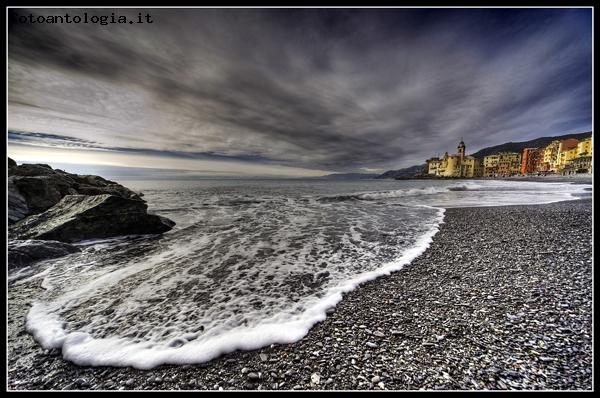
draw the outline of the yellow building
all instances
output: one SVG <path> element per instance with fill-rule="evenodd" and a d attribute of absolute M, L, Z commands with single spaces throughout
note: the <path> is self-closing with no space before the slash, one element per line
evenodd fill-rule
<path fill-rule="evenodd" d="M 592 156 L 592 138 L 591 136 L 579 142 L 577 146 L 577 156 Z"/>
<path fill-rule="evenodd" d="M 501 153 L 489 155 L 484 157 L 483 165 L 484 167 L 484 176 L 489 177 L 504 177 L 516 175 L 520 173 L 521 159 L 521 154 L 513 152 L 503 152 Z"/>
<path fill-rule="evenodd" d="M 561 171 L 567 164 L 567 163 L 572 161 L 573 160 L 578 157 L 578 147 L 575 147 L 559 152 L 559 159 L 558 163 L 556 167 L 557 171 Z"/>
<path fill-rule="evenodd" d="M 577 143 L 577 146 L 561 153 L 561 161 L 564 156 L 564 164 L 561 165 L 560 172 L 565 175 L 584 173 L 592 173 L 593 167 L 592 161 L 593 159 L 592 137 L 591 136 Z"/>
<path fill-rule="evenodd" d="M 543 171 L 556 171 L 557 156 L 559 152 L 560 140 L 555 140 L 548 145 L 544 148 L 543 161 Z"/>
<path fill-rule="evenodd" d="M 457 148 L 457 154 L 450 155 L 446 152 L 442 158 L 435 157 L 427 160 L 427 164 L 428 174 L 433 176 L 442 177 L 467 178 L 481 176 L 479 173 L 481 169 L 478 159 L 465 155 L 466 147 L 462 139 Z"/>

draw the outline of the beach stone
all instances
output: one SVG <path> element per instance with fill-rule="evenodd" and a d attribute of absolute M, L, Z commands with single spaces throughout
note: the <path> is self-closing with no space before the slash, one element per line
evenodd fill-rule
<path fill-rule="evenodd" d="M 311 376 L 311 384 L 318 385 L 320 383 L 320 379 L 321 379 L 319 374 L 317 373 L 313 373 Z"/>

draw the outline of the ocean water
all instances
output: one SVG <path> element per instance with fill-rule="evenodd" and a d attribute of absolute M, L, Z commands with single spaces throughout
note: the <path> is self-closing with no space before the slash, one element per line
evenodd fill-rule
<path fill-rule="evenodd" d="M 145 370 L 163 364 L 201 363 L 238 349 L 254 349 L 274 343 L 289 343 L 301 339 L 315 323 L 325 319 L 327 309 L 336 305 L 344 294 L 364 282 L 400 269 L 426 249 L 442 222 L 445 208 L 458 207 L 546 203 L 571 199 L 590 194 L 591 185 L 481 180 L 458 181 L 380 180 L 347 181 L 302 180 L 204 180 L 200 181 L 122 181 L 127 187 L 144 192 L 150 211 L 176 220 L 176 228 L 160 236 L 140 236 L 80 242 L 81 252 L 16 271 L 9 278 L 10 284 L 38 280 L 45 291 L 35 299 L 27 316 L 26 328 L 44 348 L 61 348 L 64 358 L 79 365 L 131 366 Z"/>

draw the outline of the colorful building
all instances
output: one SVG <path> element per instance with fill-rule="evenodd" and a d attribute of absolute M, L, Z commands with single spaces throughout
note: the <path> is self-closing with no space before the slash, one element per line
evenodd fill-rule
<path fill-rule="evenodd" d="M 539 172 L 542 167 L 543 161 L 544 150 L 539 148 L 525 148 L 522 153 L 521 160 L 520 173 L 523 175 L 535 173 Z"/>
<path fill-rule="evenodd" d="M 591 157 L 592 155 L 592 138 L 591 136 L 579 142 L 577 146 L 578 156 L 578 157 L 587 156 Z"/>
<path fill-rule="evenodd" d="M 457 148 L 457 154 L 449 155 L 447 151 L 442 158 L 436 157 L 427 160 L 427 174 L 438 177 L 444 177 L 467 178 L 480 176 L 482 174 L 478 174 L 481 169 L 479 160 L 471 156 L 466 156 L 466 147 L 463 141 L 461 140 Z"/>
<path fill-rule="evenodd" d="M 569 139 L 561 140 L 558 147 L 558 153 L 556 154 L 556 158 L 554 162 L 554 171 L 559 172 L 566 166 L 567 162 L 572 160 L 577 157 L 577 149 L 579 141 L 573 137 Z"/>
<path fill-rule="evenodd" d="M 507 177 L 519 174 L 521 167 L 521 154 L 513 152 L 504 152 L 496 154 L 490 155 L 484 157 L 484 176 L 489 177 Z"/>
<path fill-rule="evenodd" d="M 593 157 L 592 136 L 578 142 L 577 146 L 568 150 L 563 154 L 561 152 L 561 158 L 564 157 L 565 161 L 564 165 L 560 170 L 563 175 L 586 173 L 592 173 L 593 167 Z"/>
<path fill-rule="evenodd" d="M 552 171 L 556 171 L 556 160 L 559 152 L 560 140 L 555 140 L 545 147 L 544 150 L 542 169 L 538 171 L 548 172 Z"/>

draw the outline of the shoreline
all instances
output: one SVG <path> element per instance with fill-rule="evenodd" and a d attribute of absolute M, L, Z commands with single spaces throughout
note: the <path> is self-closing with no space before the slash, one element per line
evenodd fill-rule
<path fill-rule="evenodd" d="M 591 389 L 591 199 L 583 199 L 549 204 L 447 209 L 439 231 L 426 251 L 399 271 L 364 283 L 346 294 L 326 320 L 313 326 L 307 335 L 296 343 L 228 354 L 204 364 L 179 366 L 165 365 L 150 370 L 104 367 L 80 367 L 64 361 L 57 351 L 44 352 L 23 329 L 28 297 L 35 294 L 35 286 L 9 287 L 8 358 L 8 390 L 31 389 L 235 389 L 397 389 Z"/>

